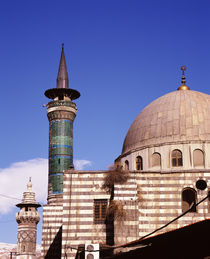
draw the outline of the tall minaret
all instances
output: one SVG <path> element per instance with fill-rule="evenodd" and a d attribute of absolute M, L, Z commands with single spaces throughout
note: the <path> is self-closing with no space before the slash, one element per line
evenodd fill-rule
<path fill-rule="evenodd" d="M 64 46 L 62 43 L 62 49 L 57 79 L 57 87 L 46 91 L 44 96 L 54 100 L 47 104 L 47 114 L 49 122 L 49 169 L 48 192 L 48 204 L 59 204 L 62 198 L 63 188 L 63 172 L 68 169 L 73 168 L 73 122 L 77 111 L 76 104 L 71 101 L 80 97 L 80 93 L 77 91 L 69 88 L 69 84 L 68 75 L 65 58 L 64 51 Z"/>
<path fill-rule="evenodd" d="M 37 208 L 41 206 L 40 204 L 36 203 L 35 197 L 35 193 L 33 192 L 32 191 L 32 184 L 31 179 L 30 179 L 27 185 L 27 191 L 23 193 L 23 195 L 22 202 L 16 205 L 16 206 L 20 208 L 20 212 L 16 213 L 16 220 L 18 224 L 18 231 L 17 252 L 17 259 L 35 259 L 36 257 L 36 241 L 37 225 L 40 220 L 40 215 L 37 210 Z"/>

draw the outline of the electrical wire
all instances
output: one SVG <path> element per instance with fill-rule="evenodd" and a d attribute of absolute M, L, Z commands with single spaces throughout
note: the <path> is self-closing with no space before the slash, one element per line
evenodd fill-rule
<path fill-rule="evenodd" d="M 1 197 L 12 199 L 18 200 L 22 200 L 19 198 L 17 198 L 6 195 L 2 194 L 0 194 Z"/>
<path fill-rule="evenodd" d="M 175 218 L 159 228 L 144 236 L 137 240 L 138 241 L 140 241 L 153 234 L 166 227 L 177 220 L 185 215 L 190 212 L 193 206 L 197 207 L 197 206 L 208 198 L 210 197 L 210 192 L 209 194 L 197 203 L 194 203 L 194 202 L 190 205 L 189 209 L 184 212 Z M 121 245 L 115 248 L 125 247 L 133 244 L 133 242 L 132 242 L 130 243 L 129 243 L 125 245 Z M 135 240 L 134 242 L 136 242 Z"/>
<path fill-rule="evenodd" d="M 22 201 L 22 199 L 10 196 L 4 194 L 0 194 L 0 197 L 11 199 L 15 200 Z M 39 204 L 43 206 L 44 205 L 46 205 L 42 202 L 38 202 Z"/>
<path fill-rule="evenodd" d="M 177 217 L 167 223 L 166 224 L 144 236 L 137 240 L 130 243 L 125 244 L 111 247 L 106 248 L 102 249 L 107 251 L 109 250 L 113 250 L 117 248 L 121 248 L 126 247 L 136 246 L 136 243 L 141 241 L 147 237 L 148 237 L 157 232 L 163 229 L 169 225 L 185 215 L 190 212 L 193 206 L 197 207 L 200 204 L 210 197 L 210 192 L 209 194 L 197 203 L 194 203 L 194 202 L 190 205 L 189 209 L 184 212 Z M 78 251 L 80 249 L 72 247 L 71 246 L 67 246 L 67 249 L 76 250 Z M 102 250 L 100 250 L 93 250 L 90 252 L 98 252 Z M 83 250 L 80 252 L 84 251 L 86 251 L 85 252 L 89 250 Z"/>
<path fill-rule="evenodd" d="M 166 224 L 146 235 L 137 240 L 138 241 L 140 241 L 163 229 L 169 225 L 185 215 L 189 212 L 190 212 L 193 206 L 197 207 L 197 206 L 208 198 L 210 197 L 210 192 L 209 194 L 197 203 L 192 203 L 188 210 L 181 214 L 177 217 L 170 221 Z M 107 248 L 104 248 L 104 250 L 112 250 L 117 248 L 130 246 L 134 245 L 134 242 L 136 243 L 136 241 L 135 241 L 130 243 L 118 246 L 111 247 Z M 2 194 L 0 194 L 0 196 L 5 198 L 19 200 L 17 201 L 21 201 L 21 199 L 14 197 Z M 71 246 L 66 246 L 66 249 L 77 250 L 78 252 L 78 248 L 70 247 Z M 13 221 L 0 221 L 0 223 L 6 223 L 11 222 Z M 97 252 L 101 250 L 99 250 L 94 250 L 91 252 Z M 66 259 L 67 258 L 66 256 L 66 252 L 65 255 Z M 84 250 L 82 251 L 86 251 L 88 250 Z"/>

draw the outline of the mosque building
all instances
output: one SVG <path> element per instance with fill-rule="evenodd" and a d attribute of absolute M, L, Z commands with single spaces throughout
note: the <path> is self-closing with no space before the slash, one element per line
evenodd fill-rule
<path fill-rule="evenodd" d="M 130 127 L 124 141 L 122 152 L 115 161 L 115 167 L 106 171 L 82 171 L 74 170 L 73 161 L 73 124 L 77 110 L 74 100 L 80 97 L 80 92 L 69 88 L 69 83 L 63 45 L 58 73 L 56 88 L 47 90 L 44 95 L 51 100 L 47 105 L 47 114 L 49 122 L 49 167 L 48 200 L 43 207 L 42 254 L 43 258 L 57 259 L 62 258 L 107 258 L 98 251 L 112 251 L 116 248 L 134 241 L 151 234 L 155 230 L 160 229 L 154 235 L 165 233 L 210 219 L 210 201 L 208 197 L 210 190 L 210 95 L 192 90 L 186 85 L 185 76 L 185 67 L 182 67 L 182 79 L 181 86 L 175 91 L 169 93 L 155 100 L 142 110 Z"/>

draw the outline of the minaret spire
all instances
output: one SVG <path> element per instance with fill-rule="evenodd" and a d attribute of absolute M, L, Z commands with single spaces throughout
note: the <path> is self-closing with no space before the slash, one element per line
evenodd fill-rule
<path fill-rule="evenodd" d="M 62 48 L 60 61 L 58 73 L 57 78 L 57 88 L 69 88 L 69 82 L 67 68 L 65 59 L 64 48 L 64 43 L 62 43 Z"/>
<path fill-rule="evenodd" d="M 49 98 L 50 99 L 59 100 L 63 100 L 66 98 L 70 98 L 68 99 L 72 100 L 76 99 L 80 97 L 80 93 L 76 90 L 72 89 L 69 88 L 69 82 L 67 69 L 64 52 L 64 43 L 62 43 L 61 57 L 60 60 L 57 78 L 57 81 L 56 88 L 52 88 L 45 91 L 45 96 Z"/>

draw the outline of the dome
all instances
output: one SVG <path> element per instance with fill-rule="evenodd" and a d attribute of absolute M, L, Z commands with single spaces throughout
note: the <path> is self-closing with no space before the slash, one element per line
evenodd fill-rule
<path fill-rule="evenodd" d="M 210 142 L 210 95 L 195 91 L 189 90 L 179 90 L 167 94 L 157 99 L 151 103 L 140 113 L 132 124 L 125 138 L 123 146 L 122 155 L 126 154 L 152 146 L 159 146 L 174 143 L 180 143 L 196 141 L 197 142 Z"/>

